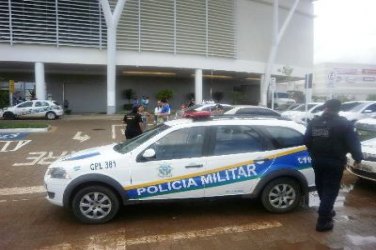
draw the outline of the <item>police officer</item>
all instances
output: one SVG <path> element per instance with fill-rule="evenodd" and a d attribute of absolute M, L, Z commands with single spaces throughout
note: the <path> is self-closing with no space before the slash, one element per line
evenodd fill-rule
<path fill-rule="evenodd" d="M 126 139 L 130 139 L 142 134 L 143 128 L 143 122 L 141 114 L 137 111 L 139 111 L 139 106 L 134 106 L 131 112 L 125 115 L 123 121 L 126 125 L 125 134 Z"/>
<path fill-rule="evenodd" d="M 312 164 L 315 174 L 315 181 L 317 190 L 320 200 L 320 204 L 318 212 L 319 215 L 316 226 L 316 231 L 322 232 L 332 230 L 333 228 L 333 218 L 335 214 L 333 207 L 340 188 L 340 184 L 345 165 L 347 161 L 346 154 L 351 153 L 356 165 L 361 163 L 362 157 L 360 142 L 354 130 L 354 125 L 345 118 L 338 115 L 341 104 L 340 100 L 332 99 L 323 104 L 325 108 L 322 115 L 313 119 L 307 128 L 305 135 L 304 142 L 309 152 L 312 159 Z"/>

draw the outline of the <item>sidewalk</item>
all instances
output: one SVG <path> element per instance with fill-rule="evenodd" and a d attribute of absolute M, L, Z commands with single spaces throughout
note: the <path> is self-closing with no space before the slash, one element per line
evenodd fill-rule
<path fill-rule="evenodd" d="M 65 115 L 59 119 L 66 120 L 118 120 L 122 121 L 124 116 L 124 114 L 115 114 L 109 115 L 105 114 L 87 113 L 83 114 L 79 114 Z"/>

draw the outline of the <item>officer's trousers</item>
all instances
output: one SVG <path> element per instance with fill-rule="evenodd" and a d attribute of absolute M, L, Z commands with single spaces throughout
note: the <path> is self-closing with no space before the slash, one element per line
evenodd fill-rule
<path fill-rule="evenodd" d="M 331 215 L 335 201 L 338 195 L 341 181 L 344 169 L 344 165 L 334 164 L 330 164 L 329 162 L 317 161 L 313 161 L 312 163 L 315 174 L 315 182 L 317 190 L 320 200 L 320 204 L 318 212 L 319 216 L 322 220 L 327 220 L 331 219 Z"/>

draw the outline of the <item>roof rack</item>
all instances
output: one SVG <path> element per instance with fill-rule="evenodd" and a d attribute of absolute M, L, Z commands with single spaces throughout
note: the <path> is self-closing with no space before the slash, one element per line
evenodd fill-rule
<path fill-rule="evenodd" d="M 206 114 L 208 115 L 203 114 L 202 115 L 189 117 L 190 118 L 194 121 L 216 120 L 230 120 L 245 119 L 264 120 L 279 120 L 290 121 L 292 120 L 287 118 L 281 117 L 266 116 L 258 115 L 247 115 L 249 114 L 241 115 L 212 115 Z"/>

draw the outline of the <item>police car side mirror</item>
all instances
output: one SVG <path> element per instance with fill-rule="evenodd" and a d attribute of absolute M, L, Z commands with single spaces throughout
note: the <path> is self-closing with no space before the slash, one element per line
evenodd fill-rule
<path fill-rule="evenodd" d="M 145 151 L 142 156 L 147 159 L 150 158 L 151 158 L 155 157 L 156 153 L 154 149 L 149 149 L 145 150 Z"/>

